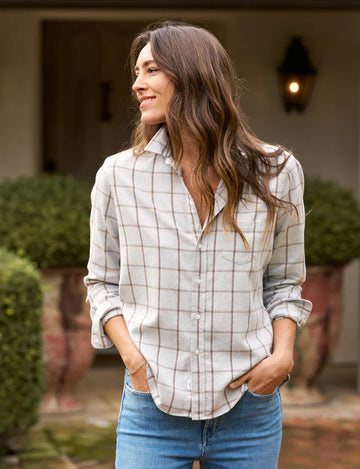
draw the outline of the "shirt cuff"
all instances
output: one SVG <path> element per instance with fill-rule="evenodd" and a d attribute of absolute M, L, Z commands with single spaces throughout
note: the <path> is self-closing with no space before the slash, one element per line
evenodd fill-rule
<path fill-rule="evenodd" d="M 102 324 L 103 329 L 105 325 L 111 318 L 118 316 L 120 316 L 122 315 L 121 310 L 120 312 L 117 308 L 112 310 L 105 314 L 101 320 Z"/>
<path fill-rule="evenodd" d="M 110 318 L 118 315 L 122 315 L 121 308 L 117 305 L 112 304 L 109 302 L 104 302 L 92 315 L 92 325 L 91 342 L 94 348 L 99 349 L 104 349 L 112 347 L 113 343 L 109 337 L 106 333 L 103 326 Z"/>
<path fill-rule="evenodd" d="M 269 313 L 272 321 L 287 318 L 293 320 L 296 324 L 298 329 L 302 328 L 305 324 L 310 314 L 312 308 L 312 304 L 310 301 L 302 299 L 298 299 L 296 300 L 282 302 L 272 309 L 273 310 Z"/>

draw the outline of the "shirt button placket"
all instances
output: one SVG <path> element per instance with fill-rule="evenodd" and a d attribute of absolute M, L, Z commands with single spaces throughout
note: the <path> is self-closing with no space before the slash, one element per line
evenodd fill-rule
<path fill-rule="evenodd" d="M 199 256 L 199 270 L 198 283 L 199 287 L 198 292 L 199 293 L 198 308 L 195 315 L 195 319 L 198 326 L 198 333 L 197 340 L 199 353 L 197 355 L 199 371 L 199 382 L 198 386 L 199 392 L 199 411 L 201 415 L 206 411 L 204 399 L 205 393 L 205 383 L 206 379 L 205 374 L 205 345 L 204 340 L 205 324 L 205 312 L 206 278 L 206 253 L 204 249 L 204 241 L 203 234 L 197 245 Z"/>
<path fill-rule="evenodd" d="M 192 381 L 193 385 L 192 390 L 192 414 L 197 417 L 202 410 L 202 405 L 199 397 L 204 390 L 204 386 L 202 378 L 203 371 L 203 352 L 202 335 L 203 337 L 202 322 L 201 307 L 203 300 L 202 298 L 204 285 L 204 279 L 202 273 L 202 266 L 201 251 L 203 244 L 200 239 L 195 246 L 194 259 L 194 300 L 192 303 L 192 316 L 193 320 L 192 325 L 192 338 L 191 342 L 192 356 Z"/>

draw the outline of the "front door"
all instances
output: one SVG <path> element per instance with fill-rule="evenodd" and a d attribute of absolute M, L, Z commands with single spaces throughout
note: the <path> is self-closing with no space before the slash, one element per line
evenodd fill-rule
<path fill-rule="evenodd" d="M 78 21 L 44 21 L 43 27 L 43 130 L 44 170 L 57 173 L 68 174 L 93 182 L 97 170 L 101 165 L 105 157 L 129 146 L 135 104 L 131 104 L 131 82 L 130 71 L 127 65 L 129 51 L 134 35 L 144 27 L 143 23 L 98 22 Z"/>

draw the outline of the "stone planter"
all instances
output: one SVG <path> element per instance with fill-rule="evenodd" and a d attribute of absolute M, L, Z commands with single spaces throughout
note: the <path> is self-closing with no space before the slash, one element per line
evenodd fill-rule
<path fill-rule="evenodd" d="M 95 352 L 90 342 L 91 323 L 88 306 L 85 302 L 86 296 L 86 290 L 82 280 L 86 273 L 86 268 L 63 268 L 61 269 L 49 269 L 43 272 L 45 287 L 46 288 L 43 305 L 43 328 L 46 392 L 41 405 L 41 413 L 62 413 L 83 410 L 84 404 L 74 397 L 73 392 L 77 383 L 92 363 Z"/>
<path fill-rule="evenodd" d="M 282 388 L 282 397 L 284 402 L 290 404 L 310 404 L 323 402 L 324 398 L 316 387 L 316 382 L 323 369 L 329 362 L 336 347 L 342 319 L 342 290 L 343 266 L 326 266 L 322 267 L 308 267 L 307 272 L 307 279 L 303 286 L 303 297 L 313 302 L 313 309 L 305 327 L 297 332 L 294 357 L 295 365 L 289 385 Z"/>

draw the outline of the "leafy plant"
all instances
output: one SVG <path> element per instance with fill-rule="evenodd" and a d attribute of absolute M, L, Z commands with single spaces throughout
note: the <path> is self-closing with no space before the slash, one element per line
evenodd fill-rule
<path fill-rule="evenodd" d="M 91 186 L 84 182 L 68 176 L 54 176 L 43 175 L 32 177 L 25 177 L 0 183 L 0 244 L 22 256 L 26 256 L 42 268 L 51 267 L 84 266 L 87 262 L 89 250 L 89 234 L 90 196 Z M 306 177 L 304 200 L 307 214 L 305 235 L 306 265 L 321 265 L 342 264 L 360 256 L 360 208 L 354 193 L 350 190 L 333 181 L 323 181 L 319 178 Z"/>
<path fill-rule="evenodd" d="M 306 177 L 304 199 L 305 209 L 308 214 L 306 218 L 305 241 L 306 262 L 308 266 L 313 265 L 330 265 L 343 264 L 360 256 L 360 209 L 359 204 L 353 192 L 349 189 L 342 187 L 339 183 L 332 181 L 324 181 L 316 177 Z"/>
<path fill-rule="evenodd" d="M 42 302 L 42 276 L 32 263 L 0 248 L 0 391 L 0 453 L 6 451 L 9 438 L 22 432 L 37 421 L 37 411 L 43 390 L 42 332 L 41 324 Z"/>
<path fill-rule="evenodd" d="M 39 268 L 74 266 L 83 266 L 87 263 L 89 247 L 90 186 L 84 182 L 68 176 L 57 176 L 42 175 L 33 177 L 24 177 L 0 183 L 0 244 L 22 256 L 25 256 L 37 264 Z"/>

